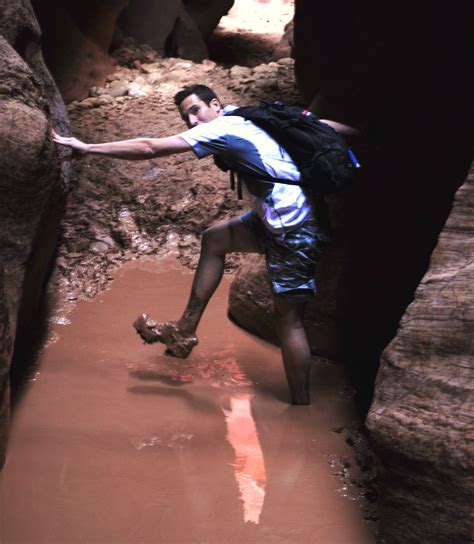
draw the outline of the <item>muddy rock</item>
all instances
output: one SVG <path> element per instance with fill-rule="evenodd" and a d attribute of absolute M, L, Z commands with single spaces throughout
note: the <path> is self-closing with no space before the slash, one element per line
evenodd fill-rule
<path fill-rule="evenodd" d="M 40 50 L 40 31 L 29 2 L 12 2 L 0 2 L 2 17 L 0 24 L 0 117 L 2 121 L 0 128 L 1 155 L 0 164 L 2 175 L 0 182 L 0 302 L 0 466 L 3 465 L 8 424 L 9 398 L 9 373 L 15 342 L 17 342 L 17 364 L 21 366 L 21 347 L 26 345 L 34 328 L 46 279 L 52 263 L 70 173 L 66 162 L 60 167 L 57 151 L 48 134 L 52 123 L 60 130 L 67 130 L 65 109 L 52 80 L 44 65 Z"/>

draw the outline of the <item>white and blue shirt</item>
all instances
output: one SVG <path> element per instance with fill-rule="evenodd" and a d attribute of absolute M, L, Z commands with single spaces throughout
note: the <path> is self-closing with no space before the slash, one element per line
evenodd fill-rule
<path fill-rule="evenodd" d="M 239 116 L 223 115 L 209 122 L 198 125 L 179 135 L 190 145 L 198 159 L 219 153 L 229 166 L 241 172 L 254 209 L 268 230 L 278 234 L 302 225 L 312 214 L 312 208 L 309 200 L 300 186 L 263 182 L 245 176 L 245 171 L 251 176 L 268 176 L 296 181 L 300 180 L 300 174 L 296 166 L 286 151 L 264 131 L 253 123 Z M 224 114 L 234 110 L 236 106 L 225 106 Z"/>

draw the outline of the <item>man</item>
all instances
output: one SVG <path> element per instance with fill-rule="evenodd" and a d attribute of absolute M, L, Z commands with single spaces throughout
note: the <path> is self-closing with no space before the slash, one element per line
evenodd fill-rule
<path fill-rule="evenodd" d="M 286 151 L 257 126 L 241 117 L 225 114 L 236 108 L 232 106 L 223 107 L 214 92 L 204 85 L 191 85 L 176 94 L 175 103 L 189 130 L 173 136 L 161 138 L 142 138 L 98 144 L 86 144 L 74 138 L 62 137 L 53 132 L 53 141 L 70 147 L 80 153 L 99 154 L 122 159 L 139 160 L 193 151 L 199 159 L 210 154 L 217 155 L 231 167 L 238 167 L 251 200 L 253 210 L 207 229 L 203 234 L 200 257 L 187 306 L 180 320 L 158 324 L 146 315 L 140 316 L 133 325 L 146 343 L 161 342 L 167 346 L 167 354 L 185 358 L 198 342 L 195 333 L 205 307 L 221 281 L 226 254 L 230 252 L 264 253 L 272 286 L 276 323 L 281 345 L 284 367 L 289 386 L 292 405 L 307 405 L 310 401 L 309 391 L 310 351 L 303 324 L 303 316 L 307 298 L 315 292 L 314 270 L 321 247 L 327 240 L 314 216 L 312 203 L 301 187 L 279 183 L 260 182 L 254 176 L 261 176 L 299 181 L 300 173 Z M 337 123 L 326 121 L 337 130 L 351 129 Z"/>

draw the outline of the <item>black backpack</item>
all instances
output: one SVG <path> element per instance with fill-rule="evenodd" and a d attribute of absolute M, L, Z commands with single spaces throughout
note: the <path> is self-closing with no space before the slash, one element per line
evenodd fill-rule
<path fill-rule="evenodd" d="M 284 106 L 280 101 L 253 106 L 240 107 L 225 114 L 243 117 L 251 121 L 264 131 L 286 150 L 297 167 L 301 174 L 301 181 L 293 181 L 265 176 L 255 175 L 255 180 L 305 186 L 313 193 L 324 195 L 342 190 L 352 185 L 356 178 L 360 165 L 352 151 L 347 146 L 341 136 L 330 126 L 317 120 L 311 112 L 297 106 Z M 223 159 L 218 155 L 213 158 L 217 166 L 225 171 L 230 169 Z M 234 187 L 234 176 L 231 170 L 231 187 Z M 246 173 L 245 177 L 253 177 Z"/>

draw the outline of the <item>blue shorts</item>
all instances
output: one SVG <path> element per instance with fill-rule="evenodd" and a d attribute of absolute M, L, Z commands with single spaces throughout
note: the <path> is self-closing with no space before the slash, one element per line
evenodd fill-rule
<path fill-rule="evenodd" d="M 255 211 L 248 211 L 240 217 L 244 225 L 250 229 L 255 236 L 260 249 L 266 258 L 266 264 L 272 286 L 273 293 L 277 295 L 288 295 L 299 294 L 314 295 L 316 291 L 315 278 L 315 268 L 322 250 L 328 239 L 320 230 L 315 220 L 311 218 L 302 225 L 293 230 L 278 234 L 268 231 Z"/>

